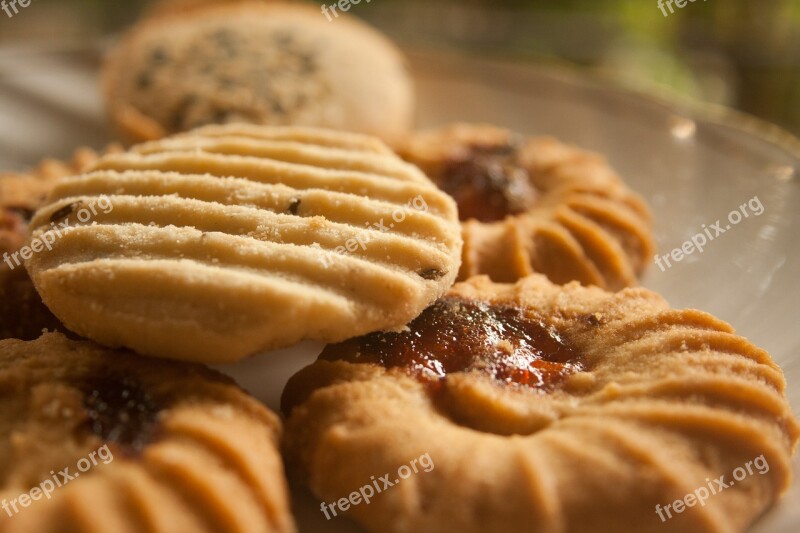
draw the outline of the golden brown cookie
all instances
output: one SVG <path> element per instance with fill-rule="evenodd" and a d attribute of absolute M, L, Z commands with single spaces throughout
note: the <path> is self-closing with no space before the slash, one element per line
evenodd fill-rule
<path fill-rule="evenodd" d="M 784 396 L 784 375 L 767 353 L 735 334 L 729 325 L 700 311 L 671 309 L 661 297 L 645 289 L 626 289 L 616 294 L 571 283 L 562 288 L 535 274 L 514 284 L 496 284 L 481 276 L 459 284 L 401 332 L 369 335 L 326 348 L 319 360 L 293 377 L 284 392 L 283 409 L 288 418 L 283 446 L 289 469 L 325 503 L 324 512 L 349 515 L 372 531 L 392 532 L 743 531 L 788 488 L 799 427 Z M 360 487 L 375 486 L 369 505 L 364 505 Z M 729 485 L 721 491 L 713 479 Z"/>
<path fill-rule="evenodd" d="M 192 133 L 135 147 L 129 153 L 103 157 L 86 174 L 61 180 L 34 218 L 30 248 L 39 247 L 26 264 L 47 306 L 70 330 L 107 345 L 127 347 L 148 355 L 203 362 L 233 361 L 262 350 L 287 346 L 305 338 L 331 343 L 372 331 L 403 326 L 451 287 L 459 269 L 461 239 L 455 203 L 412 165 L 404 162 L 375 138 L 326 130 L 235 125 L 207 127 Z"/>
<path fill-rule="evenodd" d="M 460 280 L 484 273 L 499 282 L 511 282 L 534 272 L 542 273 L 556 283 L 578 282 L 615 290 L 635 284 L 654 253 L 650 213 L 644 201 L 628 188 L 600 156 L 563 144 L 553 138 L 524 138 L 504 129 L 482 124 L 455 124 L 441 129 L 422 132 L 412 136 L 399 152 L 404 158 L 417 165 L 438 185 L 456 199 L 463 224 L 464 248 Z"/>
<path fill-rule="evenodd" d="M 0 340 L 0 490 L 0 528 L 4 533 L 71 532 L 289 532 L 294 530 L 278 445 L 280 419 L 224 377 L 203 367 L 141 358 L 127 352 L 113 352 L 89 342 L 71 341 L 54 332 L 31 342 Z"/>
<path fill-rule="evenodd" d="M 88 147 L 77 150 L 71 161 L 61 161 L 53 159 L 45 159 L 34 169 L 24 172 L 10 172 L 0 173 L 0 253 L 14 252 L 24 244 L 27 224 L 35 211 L 44 200 L 57 179 L 73 174 L 79 173 L 97 159 L 97 154 Z"/>
<path fill-rule="evenodd" d="M 153 16 L 135 26 L 108 59 L 103 75 L 109 116 L 122 133 L 135 141 L 151 140 L 204 125 L 239 122 L 273 125 L 316 126 L 373 134 L 392 142 L 409 132 L 414 106 L 413 86 L 400 53 L 390 41 L 367 25 L 350 16 L 330 23 L 315 5 L 276 2 L 231 2 L 224 4 Z"/>
<path fill-rule="evenodd" d="M 51 159 L 44 160 L 35 168 L 27 172 L 0 173 L 0 339 L 11 338 L 30 340 L 38 338 L 44 329 L 61 329 L 61 324 L 44 305 L 35 290 L 22 264 L 22 258 L 14 255 L 25 244 L 28 223 L 36 209 L 41 205 L 57 179 L 80 172 L 97 159 L 97 153 L 88 148 L 79 148 L 70 162 Z M 119 151 L 119 147 L 109 146 L 105 152 L 112 153 Z"/>

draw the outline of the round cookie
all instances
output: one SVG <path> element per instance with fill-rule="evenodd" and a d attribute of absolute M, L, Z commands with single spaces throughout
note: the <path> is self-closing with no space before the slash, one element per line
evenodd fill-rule
<path fill-rule="evenodd" d="M 372 134 L 391 142 L 408 133 L 412 120 L 414 103 L 413 86 L 400 53 L 390 41 L 367 25 L 349 16 L 330 23 L 317 7 L 311 5 L 263 2 L 233 2 L 174 13 L 169 12 L 144 20 L 132 29 L 107 60 L 104 71 L 104 84 L 109 115 L 122 134 L 135 141 L 151 140 L 208 124 L 240 122 L 271 125 L 315 126 Z"/>
<path fill-rule="evenodd" d="M 6 533 L 67 531 L 74 532 L 203 532 L 207 531 L 294 532 L 278 442 L 281 430 L 278 418 L 228 379 L 203 367 L 141 358 L 127 352 L 111 352 L 90 342 L 69 340 L 54 332 L 31 342 L 0 340 L 0 400 L 3 416 L 0 425 L 0 529 Z"/>
<path fill-rule="evenodd" d="M 402 327 L 452 286 L 460 265 L 461 239 L 455 203 L 412 165 L 405 163 L 376 138 L 327 130 L 231 125 L 206 127 L 195 132 L 135 147 L 129 153 L 103 157 L 85 174 L 60 181 L 33 220 L 33 239 L 52 243 L 25 263 L 43 300 L 70 330 L 109 346 L 124 346 L 148 355 L 203 362 L 234 361 L 257 352 L 290 345 L 302 339 L 335 342 L 372 331 Z"/>
<path fill-rule="evenodd" d="M 484 273 L 499 282 L 511 282 L 535 272 L 544 274 L 555 283 L 579 282 L 613 290 L 636 284 L 654 252 L 650 213 L 644 201 L 627 187 L 600 156 L 563 144 L 553 138 L 524 138 L 504 129 L 482 124 L 455 124 L 444 128 L 416 133 L 400 149 L 401 156 L 420 167 L 433 181 L 457 200 L 463 225 L 464 249 L 460 280 Z"/>
<path fill-rule="evenodd" d="M 11 338 L 30 340 L 38 338 L 44 329 L 54 330 L 62 328 L 61 324 L 48 310 L 35 290 L 23 265 L 23 258 L 18 254 L 27 239 L 28 224 L 35 210 L 42 204 L 57 179 L 80 172 L 97 159 L 97 153 L 88 148 L 79 148 L 69 162 L 50 159 L 44 160 L 35 168 L 27 172 L 16 172 L 0 173 L 0 339 Z M 119 151 L 119 147 L 111 146 L 106 149 L 107 154 Z"/>
<path fill-rule="evenodd" d="M 369 505 L 345 503 L 347 514 L 372 531 L 392 532 L 743 531 L 789 487 L 791 458 L 800 430 L 785 397 L 783 373 L 766 352 L 737 336 L 729 325 L 700 311 L 671 309 L 661 297 L 645 289 L 627 289 L 615 294 L 573 283 L 561 287 L 536 274 L 513 284 L 496 284 L 482 276 L 460 283 L 401 332 L 370 335 L 326 348 L 319 360 L 293 377 L 285 389 L 281 405 L 287 417 L 283 447 L 288 470 L 325 502 L 341 502 L 362 486 L 375 486 Z M 689 495 L 705 498 L 702 505 L 666 508 Z M 732 482 L 726 490 L 710 493 L 720 477 Z"/>

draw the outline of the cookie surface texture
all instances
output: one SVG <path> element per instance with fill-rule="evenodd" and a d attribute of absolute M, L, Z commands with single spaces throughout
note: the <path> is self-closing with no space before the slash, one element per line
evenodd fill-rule
<path fill-rule="evenodd" d="M 394 45 L 376 30 L 348 15 L 330 23 L 315 5 L 260 2 L 231 3 L 152 17 L 134 27 L 109 57 L 103 74 L 108 113 L 122 134 L 133 141 L 146 141 L 205 125 L 239 122 L 284 126 L 315 126 L 376 135 L 392 143 L 409 130 L 414 109 L 414 89 L 403 58 Z"/>
<path fill-rule="evenodd" d="M 333 503 L 377 479 L 387 479 L 368 505 L 354 505 L 345 513 L 372 531 L 557 532 L 580 531 L 743 531 L 788 488 L 798 425 L 784 394 L 784 375 L 767 353 L 735 334 L 729 325 L 700 311 L 672 310 L 660 296 L 643 289 L 627 289 L 615 294 L 573 283 L 560 287 L 535 274 L 514 284 L 496 284 L 481 276 L 460 284 L 410 324 L 409 331 L 370 335 L 326 348 L 319 360 L 290 379 L 281 406 L 287 416 L 284 450 L 290 475 L 309 486 L 322 502 Z M 674 502 L 687 498 L 695 506 L 674 507 Z M 729 486 L 720 491 L 715 479 L 720 479 Z"/>
<path fill-rule="evenodd" d="M 456 277 L 460 262 L 461 239 L 455 203 L 412 165 L 405 163 L 376 138 L 325 130 L 230 125 L 207 127 L 192 133 L 134 147 L 129 153 L 103 157 L 85 174 L 60 181 L 33 220 L 31 242 L 51 243 L 27 261 L 28 270 L 45 303 L 70 330 L 109 346 L 130 348 L 142 354 L 201 362 L 235 361 L 258 351 L 288 346 L 304 338 L 334 343 L 360 334 L 403 326 L 447 290 Z"/>
<path fill-rule="evenodd" d="M 420 132 L 410 137 L 400 148 L 401 155 L 421 168 L 433 181 L 457 200 L 462 221 L 465 246 L 460 280 L 484 273 L 499 282 L 512 282 L 536 271 L 561 284 L 573 281 L 614 290 L 635 285 L 655 251 L 649 208 L 643 200 L 626 186 L 602 157 L 562 143 L 552 138 L 527 138 L 498 127 L 482 124 L 455 124 L 438 129 Z"/>
<path fill-rule="evenodd" d="M 31 342 L 0 340 L 0 403 L 4 419 L 0 423 L 0 499 L 5 507 L 0 515 L 0 530 L 7 533 L 88 532 L 294 532 L 278 444 L 280 419 L 224 377 L 203 367 L 139 357 L 127 352 L 114 352 L 87 341 L 70 341 L 60 334 L 51 333 Z"/>

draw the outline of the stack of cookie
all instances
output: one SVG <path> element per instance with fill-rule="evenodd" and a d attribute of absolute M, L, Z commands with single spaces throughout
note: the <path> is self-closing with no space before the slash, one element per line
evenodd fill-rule
<path fill-rule="evenodd" d="M 785 399 L 783 374 L 767 353 L 737 336 L 729 325 L 700 311 L 672 310 L 660 296 L 635 286 L 654 250 L 649 209 L 600 157 L 549 138 L 527 138 L 487 124 L 461 124 L 411 133 L 412 85 L 397 49 L 375 31 L 346 17 L 333 24 L 305 4 L 212 1 L 185 12 L 171 2 L 131 30 L 108 60 L 104 75 L 109 114 L 125 140 L 147 141 L 124 151 L 81 155 L 73 165 L 50 163 L 51 172 L 0 177 L 0 250 L 8 260 L 1 273 L 0 399 L 5 417 L 0 437 L 0 531 L 295 531 L 286 476 L 313 492 L 326 518 L 345 515 L 372 531 L 706 531 L 738 531 L 747 527 L 786 490 L 800 428 Z M 329 343 L 317 361 L 291 378 L 282 395 L 283 421 L 229 380 L 200 364 L 229 363 L 306 339 Z"/>

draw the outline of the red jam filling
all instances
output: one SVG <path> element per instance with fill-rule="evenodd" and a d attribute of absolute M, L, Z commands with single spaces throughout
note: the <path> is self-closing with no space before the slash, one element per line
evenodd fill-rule
<path fill-rule="evenodd" d="M 84 393 L 84 406 L 86 410 L 88 430 L 107 442 L 114 443 L 129 451 L 140 452 L 151 439 L 155 427 L 160 406 L 138 382 L 128 377 L 110 376 L 94 379 L 82 384 L 81 388 Z"/>
<path fill-rule="evenodd" d="M 379 364 L 387 368 L 402 368 L 431 387 L 433 391 L 437 391 L 448 374 L 460 372 L 476 371 L 485 372 L 497 381 L 547 391 L 559 386 L 570 375 L 583 369 L 582 357 L 551 327 L 517 307 L 446 297 L 429 307 L 402 332 L 375 333 L 327 347 L 319 358 L 327 360 L 346 360 L 350 362 Z"/>
<path fill-rule="evenodd" d="M 455 199 L 458 205 L 461 221 L 476 219 L 483 222 L 491 222 L 501 220 L 508 216 L 526 211 L 535 203 L 538 193 L 531 183 L 529 172 L 518 161 L 518 148 L 510 143 L 502 145 L 473 145 L 463 155 L 447 160 L 440 175 L 434 179 L 439 187 Z"/>

